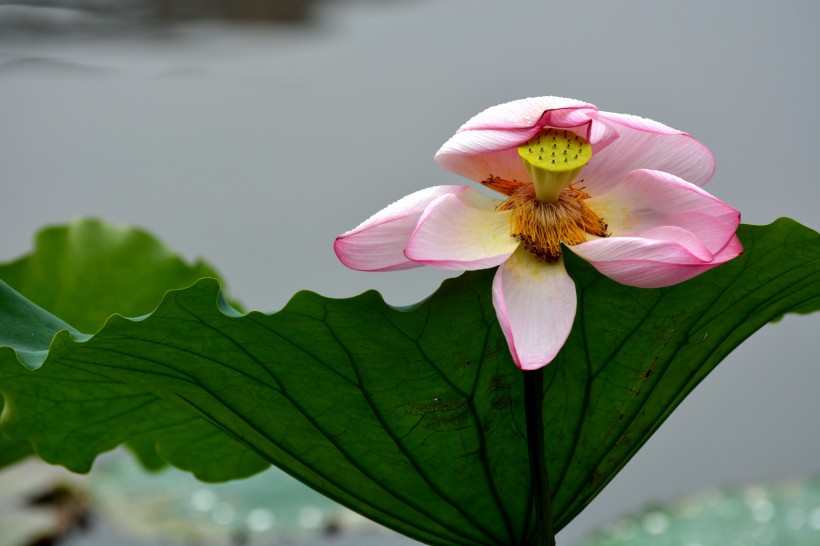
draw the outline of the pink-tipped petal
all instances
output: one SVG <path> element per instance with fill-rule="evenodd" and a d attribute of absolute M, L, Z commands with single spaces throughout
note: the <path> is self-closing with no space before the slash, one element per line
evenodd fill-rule
<path fill-rule="evenodd" d="M 591 120 L 590 114 L 597 112 L 597 109 L 591 108 L 564 108 L 546 112 L 539 123 L 539 127 L 553 127 L 565 129 L 574 128 L 588 125 Z"/>
<path fill-rule="evenodd" d="M 619 125 L 625 126 L 635 130 L 660 134 L 675 135 L 683 135 L 685 133 L 654 120 L 630 114 L 623 114 L 599 111 L 592 116 L 603 121 L 609 121 Z"/>
<path fill-rule="evenodd" d="M 524 247 L 520 247 L 498 270 L 493 281 L 493 302 L 500 325 L 505 336 L 514 361 L 519 368 L 529 370 L 541 368 L 552 361 L 563 346 L 571 330 L 575 315 L 577 301 L 574 283 L 567 273 L 562 260 L 553 264 L 537 261 Z"/>
<path fill-rule="evenodd" d="M 444 145 L 436 156 L 436 160 L 440 165 L 453 172 L 468 179 L 478 182 L 484 181 L 490 177 L 499 177 L 506 180 L 525 182 L 530 181 L 529 176 L 517 151 L 516 146 L 530 138 L 529 136 L 518 141 L 510 148 L 499 151 L 476 154 L 465 153 L 455 148 L 464 143 L 458 142 L 453 143 L 454 137 Z M 470 136 L 482 138 L 483 133 L 474 132 Z M 530 137 L 538 131 L 532 130 Z"/>
<path fill-rule="evenodd" d="M 592 147 L 594 155 L 602 151 L 619 137 L 618 131 L 611 125 L 593 118 L 587 126 L 585 137 Z"/>
<path fill-rule="evenodd" d="M 686 133 L 678 131 L 658 122 L 640 117 L 599 111 L 591 113 L 592 118 L 609 125 L 620 135 L 606 147 L 595 154 L 580 176 L 591 195 L 597 195 L 607 192 L 630 171 L 637 169 L 650 169 L 664 171 L 701 186 L 711 179 L 715 166 L 714 159 L 708 148 Z"/>
<path fill-rule="evenodd" d="M 529 179 L 515 148 L 533 137 L 545 126 L 566 127 L 577 127 L 590 123 L 590 113 L 597 111 L 593 105 L 576 100 L 557 97 L 539 97 L 515 101 L 492 107 L 475 116 L 461 127 L 437 152 L 435 159 L 442 167 L 467 178 L 479 182 L 493 176 L 511 180 L 525 181 Z"/>
<path fill-rule="evenodd" d="M 683 228 L 672 226 L 663 226 L 644 231 L 643 237 L 615 237 L 598 239 L 569 247 L 575 253 L 587 261 L 603 274 L 621 284 L 643 288 L 655 288 L 677 284 L 690 279 L 740 254 L 743 250 L 736 238 L 732 236 L 723 247 L 714 253 L 705 247 L 696 235 Z"/>
<path fill-rule="evenodd" d="M 470 180 L 481 182 L 492 176 L 524 182 L 531 180 L 517 151 L 517 146 L 535 136 L 544 125 L 540 125 L 532 128 L 504 130 L 474 130 L 457 133 L 443 145 L 436 155 L 435 160 L 443 167 Z M 603 131 L 596 134 L 602 140 L 593 144 L 593 149 L 604 146 L 618 135 L 611 131 Z M 570 128 L 586 137 L 591 122 L 587 119 L 586 124 Z"/>
<path fill-rule="evenodd" d="M 356 228 L 339 236 L 334 243 L 334 250 L 341 262 L 349 268 L 364 271 L 387 271 L 407 269 L 422 266 L 406 258 L 404 249 L 424 210 L 431 202 L 444 195 L 456 195 L 470 188 L 463 186 L 436 186 L 415 192 L 386 207 L 366 220 Z"/>
<path fill-rule="evenodd" d="M 613 190 L 588 200 L 587 204 L 608 224 L 611 235 L 616 237 L 627 236 L 643 237 L 646 230 L 664 226 L 675 226 L 683 228 L 696 236 L 711 253 L 719 252 L 736 231 L 740 222 L 740 213 L 697 186 L 668 173 L 649 170 L 636 170 L 631 172 Z"/>
<path fill-rule="evenodd" d="M 741 255 L 743 252 L 743 248 L 741 243 L 737 236 L 733 236 L 721 250 L 717 253 L 716 253 L 712 263 L 715 265 L 719 265 Z"/>
<path fill-rule="evenodd" d="M 488 108 L 474 116 L 459 128 L 459 132 L 471 130 L 529 128 L 537 125 L 546 112 L 562 109 L 573 109 L 582 108 L 596 110 L 594 105 L 574 99 L 551 96 L 541 96 L 515 100 Z"/>
<path fill-rule="evenodd" d="M 520 243 L 510 236 L 510 211 L 496 211 L 497 200 L 488 198 L 478 191 L 470 189 L 458 194 L 445 195 L 438 198 L 425 209 L 405 249 L 405 255 L 412 261 L 444 269 L 474 270 L 494 267 L 505 261 Z"/>

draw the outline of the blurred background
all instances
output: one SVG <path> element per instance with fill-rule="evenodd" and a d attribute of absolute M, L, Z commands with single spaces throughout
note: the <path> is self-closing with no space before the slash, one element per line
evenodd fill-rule
<path fill-rule="evenodd" d="M 7 261 L 29 251 L 32 234 L 42 227 L 85 215 L 144 227 L 191 260 L 200 256 L 220 269 L 231 294 L 248 308 L 274 312 L 301 288 L 341 298 L 375 287 L 394 305 L 409 304 L 428 296 L 446 275 L 426 268 L 384 275 L 346 271 L 332 253 L 332 240 L 382 207 L 419 188 L 464 182 L 434 164 L 433 153 L 469 117 L 491 105 L 529 96 L 558 95 L 586 100 L 605 110 L 642 115 L 691 133 L 714 151 L 719 169 L 707 190 L 741 210 L 745 223 L 764 224 L 786 215 L 817 230 L 820 193 L 816 171 L 820 85 L 820 4 L 815 0 L 747 0 L 668 2 L 645 0 L 576 3 L 539 0 L 481 3 L 469 0 L 1 0 L 0 11 L 0 260 Z M 652 505 L 713 488 L 820 475 L 819 316 L 791 316 L 758 332 L 707 378 L 583 514 L 558 535 L 560 546 L 575 546 L 601 526 Z M 368 525 L 305 492 L 284 494 L 315 510 L 292 515 L 302 530 L 282 538 L 310 544 L 414 544 Z M 252 529 L 271 530 L 271 514 L 252 511 L 267 504 L 232 506 L 232 518 L 219 517 L 220 495 L 177 476 L 164 483 L 183 493 L 188 512 L 226 529 L 240 514 Z M 158 539 L 132 538 L 110 518 L 70 535 L 64 544 L 159 544 Z M 54 470 L 27 466 L 25 476 L 0 474 L 0 507 L 36 475 L 55 481 L 73 480 Z M 106 469 L 114 468 L 128 484 L 128 463 L 115 461 L 92 474 L 96 499 L 105 498 Z M 71 487 L 69 507 L 86 506 L 87 481 Z M 265 491 L 289 491 L 297 485 L 275 474 Z M 247 544 L 249 539 L 231 535 L 224 544 Z"/>

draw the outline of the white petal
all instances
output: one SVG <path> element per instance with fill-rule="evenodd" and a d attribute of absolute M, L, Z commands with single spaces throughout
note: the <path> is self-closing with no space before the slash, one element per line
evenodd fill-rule
<path fill-rule="evenodd" d="M 664 226 L 644 231 L 641 237 L 615 237 L 598 239 L 569 247 L 572 251 L 586 260 L 604 275 L 622 284 L 644 288 L 653 288 L 674 285 L 690 279 L 737 256 L 743 251 L 738 240 L 733 235 L 725 246 L 714 253 L 707 249 L 696 235 L 683 228 L 672 226 Z"/>
<path fill-rule="evenodd" d="M 538 261 L 521 246 L 497 271 L 493 285 L 493 301 L 499 321 L 516 365 L 521 369 L 530 370 L 540 368 L 552 361 L 563 346 L 571 330 L 574 320 L 577 302 L 574 282 L 567 273 L 562 260 L 552 264 Z"/>
<path fill-rule="evenodd" d="M 713 175 L 715 166 L 714 159 L 708 148 L 686 133 L 678 131 L 658 122 L 636 116 L 603 112 L 593 112 L 592 117 L 602 123 L 608 124 L 619 136 L 602 150 L 596 152 L 579 177 L 592 195 L 596 196 L 608 191 L 630 171 L 637 169 L 651 169 L 667 172 L 700 186 L 704 185 Z"/>
<path fill-rule="evenodd" d="M 365 271 L 385 271 L 406 269 L 421 266 L 405 257 L 404 250 L 425 208 L 432 202 L 443 195 L 455 195 L 470 189 L 465 186 L 436 186 L 415 192 L 390 205 L 369 218 L 356 228 L 343 234 L 336 239 L 334 249 L 340 261 L 350 268 Z"/>
<path fill-rule="evenodd" d="M 439 197 L 426 208 L 408 243 L 405 254 L 410 260 L 439 268 L 468 270 L 483 269 L 496 266 L 505 261 L 520 243 L 510 236 L 510 211 L 496 211 L 495 207 L 499 201 L 487 197 L 472 188 L 457 195 L 452 194 Z"/>
<path fill-rule="evenodd" d="M 740 221 L 740 213 L 697 186 L 668 173 L 642 169 L 630 172 L 613 190 L 588 200 L 587 204 L 608 224 L 610 233 L 616 237 L 627 236 L 642 237 L 647 230 L 665 226 L 674 226 L 682 228 L 693 234 L 713 253 L 723 248 L 736 231 Z"/>

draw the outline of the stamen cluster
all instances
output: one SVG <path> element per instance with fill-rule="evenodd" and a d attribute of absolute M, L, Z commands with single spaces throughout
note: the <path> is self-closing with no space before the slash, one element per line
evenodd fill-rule
<path fill-rule="evenodd" d="M 586 242 L 588 234 L 606 238 L 608 226 L 584 201 L 590 197 L 586 192 L 571 185 L 562 190 L 557 200 L 549 203 L 539 202 L 536 198 L 534 187 L 530 184 L 522 184 L 499 206 L 498 210 L 512 210 L 511 229 L 511 236 L 522 243 L 529 252 L 539 260 L 551 263 L 557 262 L 561 256 L 561 244 L 574 245 Z"/>

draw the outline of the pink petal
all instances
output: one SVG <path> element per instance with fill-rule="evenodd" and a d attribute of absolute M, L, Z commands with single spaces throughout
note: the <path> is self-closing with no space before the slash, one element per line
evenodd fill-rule
<path fill-rule="evenodd" d="M 613 126 L 604 122 L 592 118 L 588 126 L 585 137 L 592 147 L 594 155 L 599 153 L 618 138 L 618 132 Z"/>
<path fill-rule="evenodd" d="M 739 255 L 743 251 L 734 235 L 715 253 L 710 252 L 696 235 L 683 228 L 672 226 L 663 226 L 644 231 L 643 237 L 616 237 L 599 239 L 568 247 L 574 252 L 586 260 L 604 275 L 622 284 L 644 288 L 654 288 L 678 284 Z"/>
<path fill-rule="evenodd" d="M 730 260 L 738 256 L 743 253 L 743 248 L 739 239 L 734 235 L 727 243 L 715 256 L 713 260 L 713 264 L 718 265 Z"/>
<path fill-rule="evenodd" d="M 635 116 L 598 111 L 590 113 L 593 118 L 609 125 L 620 136 L 605 148 L 597 151 L 590 162 L 581 173 L 580 177 L 592 195 L 597 195 L 607 192 L 630 171 L 637 169 L 653 169 L 670 173 L 698 185 L 704 185 L 712 176 L 715 168 L 714 159 L 708 148 L 687 134 L 655 121 Z"/>
<path fill-rule="evenodd" d="M 574 128 L 589 124 L 592 118 L 589 116 L 598 110 L 593 107 L 591 108 L 566 108 L 548 111 L 544 113 L 544 115 L 538 125 L 540 127 Z"/>
<path fill-rule="evenodd" d="M 473 117 L 461 126 L 457 132 L 472 130 L 529 128 L 537 125 L 545 113 L 552 110 L 581 108 L 596 109 L 594 105 L 573 99 L 550 96 L 544 96 L 515 100 L 488 108 Z"/>
<path fill-rule="evenodd" d="M 340 261 L 349 268 L 365 271 L 386 271 L 406 269 L 422 265 L 408 260 L 404 254 L 404 249 L 424 210 L 432 201 L 444 195 L 455 195 L 470 189 L 464 186 L 436 186 L 415 192 L 403 198 L 370 217 L 356 228 L 339 236 L 334 243 L 334 249 Z"/>
<path fill-rule="evenodd" d="M 510 102 L 487 109 L 474 117 L 462 126 L 437 152 L 435 159 L 441 166 L 469 179 L 480 182 L 494 175 L 509 180 L 529 181 L 529 178 L 515 148 L 535 135 L 545 126 L 564 127 L 578 127 L 590 122 L 590 112 L 595 112 L 595 106 L 580 101 L 555 97 L 539 97 Z"/>
<path fill-rule="evenodd" d="M 631 171 L 613 190 L 588 200 L 587 204 L 608 224 L 610 233 L 614 236 L 642 236 L 646 230 L 662 226 L 678 226 L 694 234 L 712 254 L 723 248 L 736 231 L 740 222 L 740 213 L 697 186 L 665 172 L 646 170 Z"/>
<path fill-rule="evenodd" d="M 410 260 L 439 268 L 467 270 L 484 269 L 499 265 L 513 253 L 520 243 L 510 236 L 510 218 L 512 211 L 495 211 L 498 201 L 487 197 L 476 190 L 469 189 L 459 194 L 450 194 L 439 197 L 426 208 L 405 249 L 405 254 Z"/>
<path fill-rule="evenodd" d="M 521 139 L 516 138 L 511 140 L 510 148 L 498 151 L 475 154 L 467 151 L 466 146 L 472 145 L 466 138 L 457 138 L 460 134 L 480 140 L 486 137 L 496 137 L 488 131 L 463 133 L 458 133 L 440 149 L 435 158 L 438 163 L 445 168 L 468 179 L 479 182 L 493 176 L 512 181 L 529 182 L 530 178 L 515 147 L 537 133 L 539 129 L 534 129 Z M 462 145 L 466 148 L 460 150 L 456 148 Z M 466 142 L 453 142 L 459 140 Z"/>
<path fill-rule="evenodd" d="M 521 369 L 528 370 L 541 368 L 553 360 L 564 344 L 571 330 L 575 315 L 577 301 L 574 283 L 567 273 L 562 260 L 553 264 L 537 261 L 524 247 L 520 247 L 498 270 L 493 281 L 493 301 L 498 319 L 516 365 Z"/>

